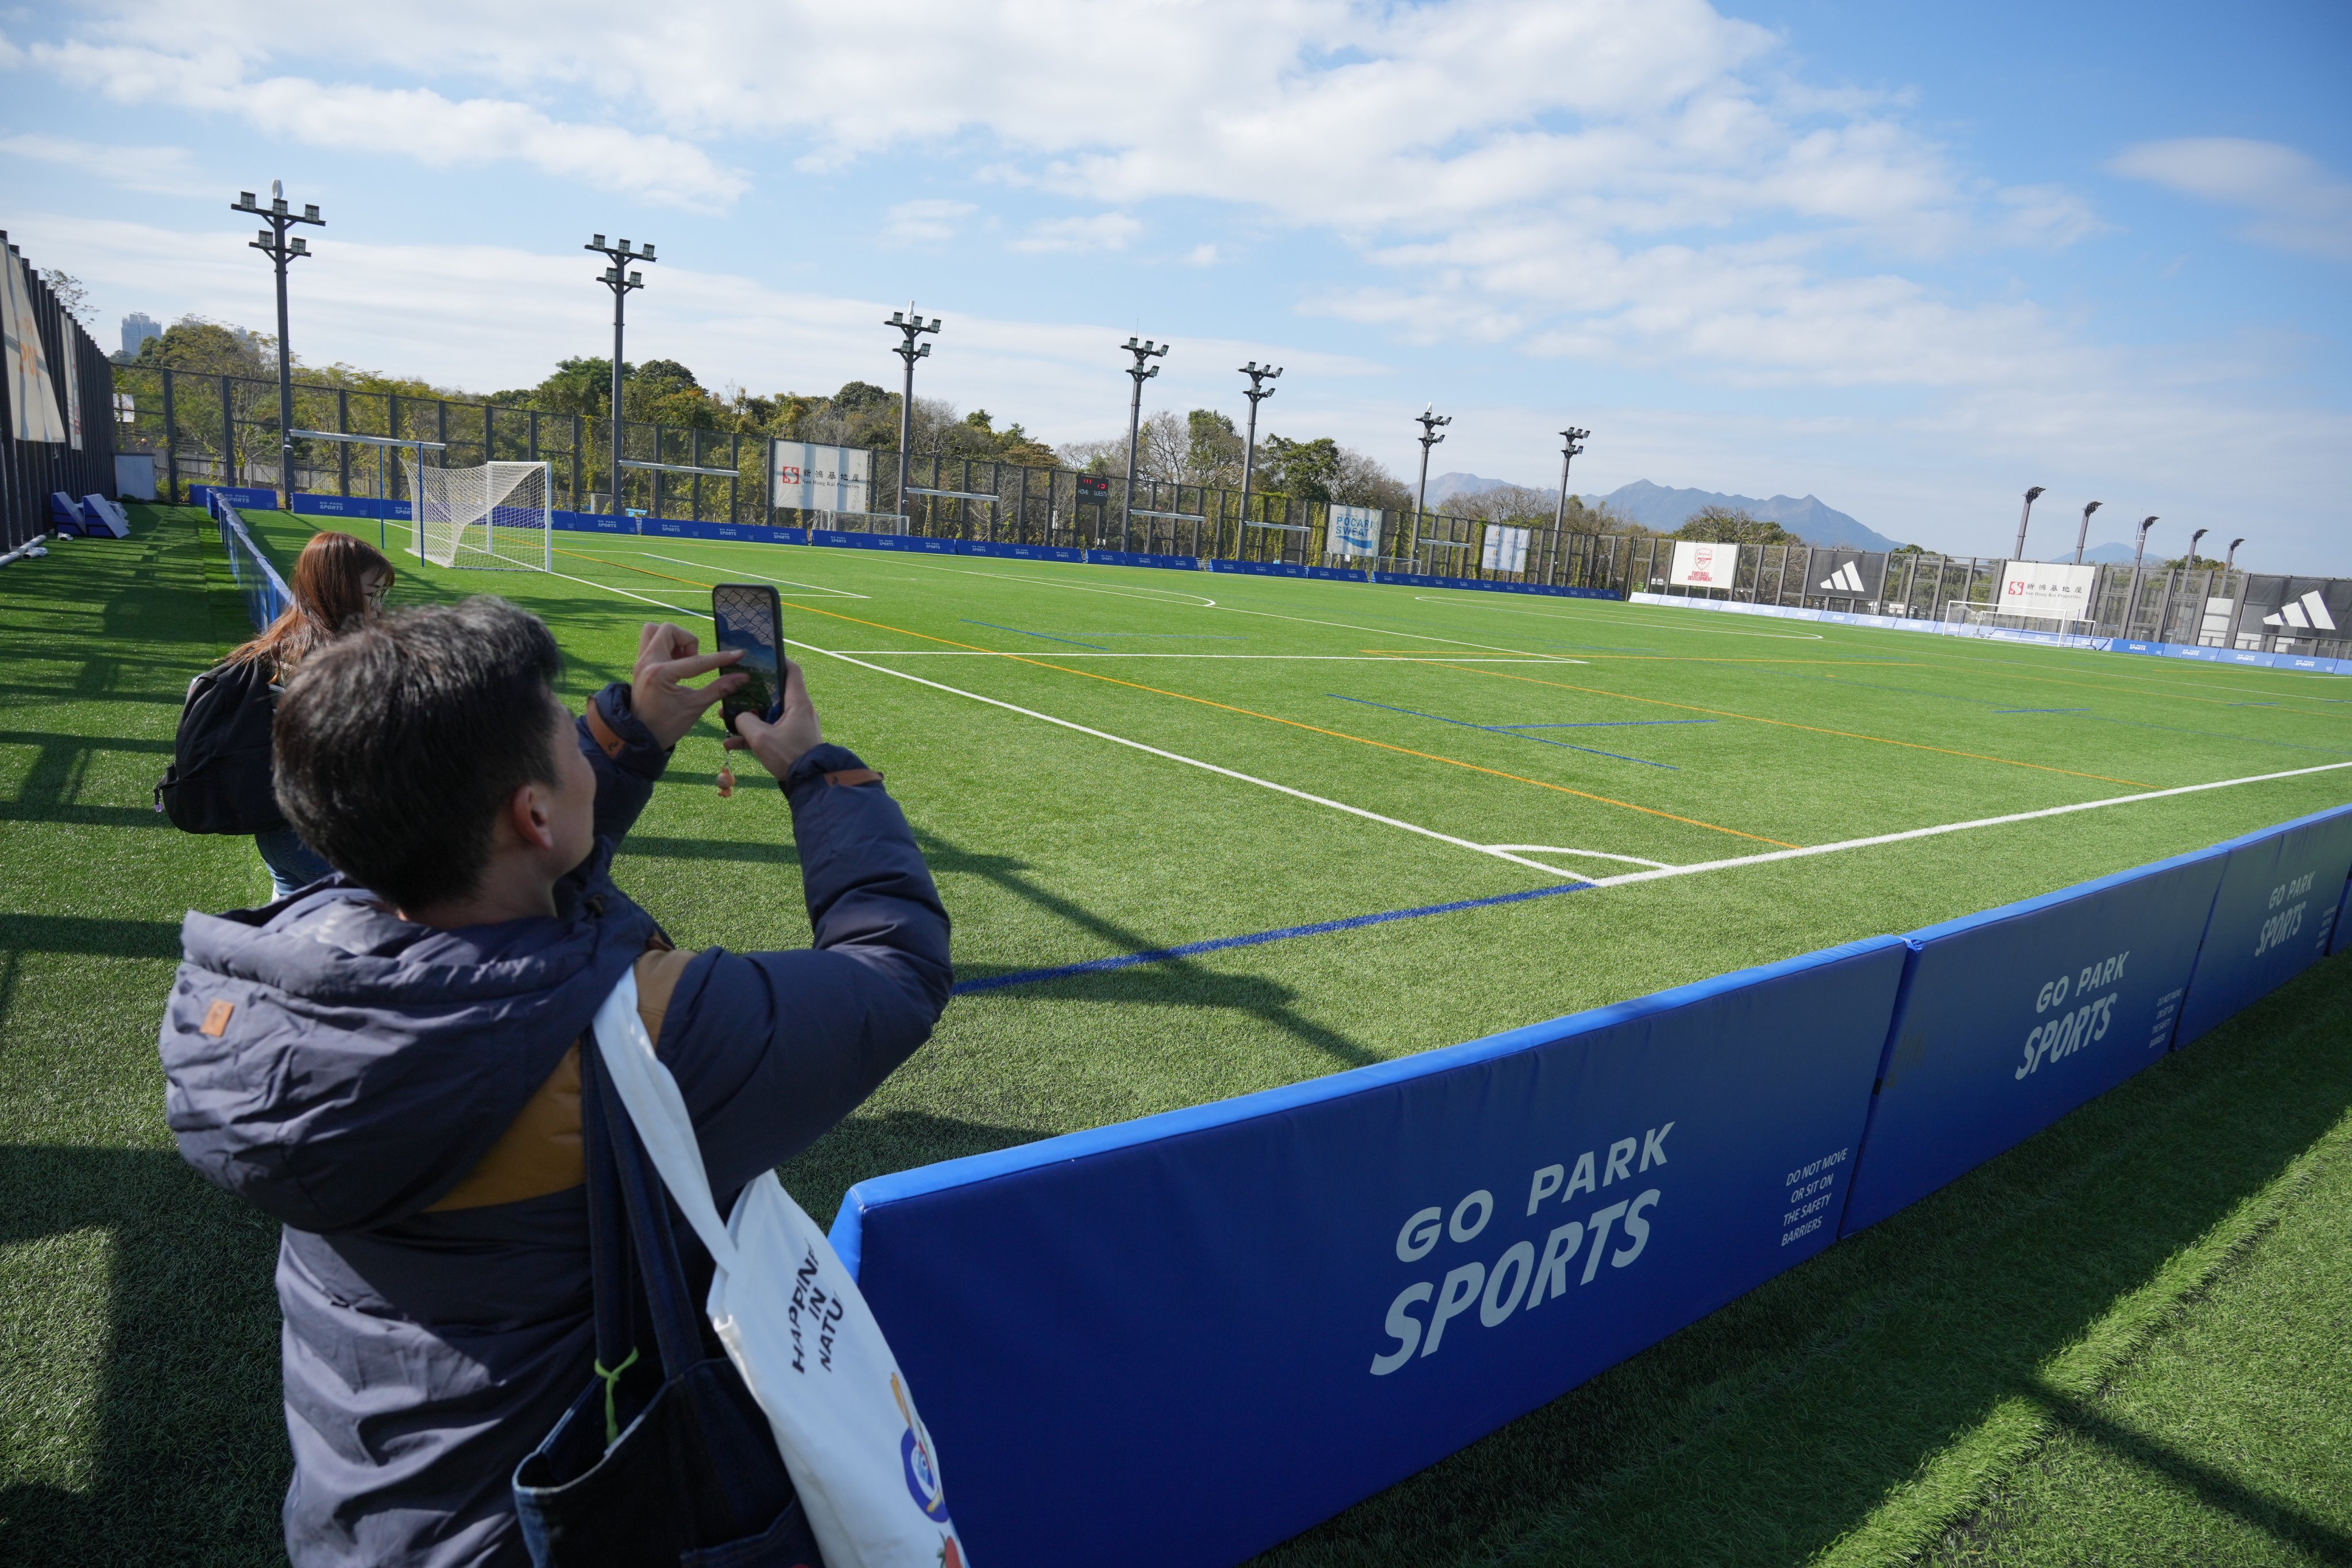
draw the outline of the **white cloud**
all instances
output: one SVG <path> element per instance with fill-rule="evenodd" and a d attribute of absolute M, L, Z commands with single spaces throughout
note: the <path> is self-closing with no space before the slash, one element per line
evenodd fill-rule
<path fill-rule="evenodd" d="M 1024 237 L 1012 242 L 1010 249 L 1024 253 L 1084 252 L 1122 249 L 1143 230 L 1140 222 L 1123 214 L 1108 214 L 1042 220 L 1034 223 Z"/>
<path fill-rule="evenodd" d="M 2107 165 L 2112 172 L 2253 215 L 2240 233 L 2245 237 L 2272 247 L 2338 259 L 2352 259 L 2352 184 L 2302 152 L 2278 143 L 2237 138 L 2187 138 L 2140 143 L 2126 150 Z"/>
<path fill-rule="evenodd" d="M 59 46 L 36 45 L 29 52 L 33 61 L 122 103 L 161 102 L 242 117 L 257 127 L 318 146 L 375 153 L 396 150 L 435 168 L 506 161 L 661 204 L 693 208 L 722 207 L 748 186 L 742 174 L 721 168 L 703 149 L 677 139 L 605 124 L 560 121 L 524 103 L 486 97 L 453 100 L 432 89 L 325 83 L 291 74 L 249 79 L 236 57 L 217 47 L 184 57 L 138 46 L 102 47 L 71 40 Z"/>
<path fill-rule="evenodd" d="M 972 203 L 946 199 L 919 199 L 896 204 L 887 210 L 883 234 L 886 242 L 901 245 L 925 245 L 941 243 L 956 237 L 963 220 L 978 209 Z"/>
<path fill-rule="evenodd" d="M 130 147 L 102 145 L 46 134 L 29 133 L 0 137 L 0 156 L 40 162 L 71 169 L 119 187 L 142 194 L 173 195 L 201 194 L 202 180 L 186 148 L 167 146 Z"/>

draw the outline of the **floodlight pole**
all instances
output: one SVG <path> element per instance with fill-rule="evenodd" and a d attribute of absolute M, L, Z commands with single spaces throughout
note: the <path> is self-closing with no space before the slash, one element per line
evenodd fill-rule
<path fill-rule="evenodd" d="M 317 205 L 306 205 L 299 216 L 291 212 L 282 194 L 282 182 L 273 180 L 271 203 L 266 209 L 257 203 L 254 192 L 243 192 L 231 210 L 258 216 L 270 225 L 250 246 L 270 257 L 275 267 L 279 391 L 280 468 L 279 499 L 282 509 L 292 509 L 293 422 L 289 335 L 288 268 L 292 260 L 309 256 L 306 241 L 299 236 L 288 240 L 288 230 L 293 226 L 304 224 L 324 226 Z M 223 452 L 224 479 L 227 479 L 233 464 L 233 452 Z"/>
<path fill-rule="evenodd" d="M 1244 479 L 1241 500 L 1241 526 L 1237 532 L 1245 537 L 1249 503 L 1254 478 L 1255 437 L 1260 402 L 1275 394 L 1276 389 L 1264 383 L 1281 377 L 1282 367 L 1260 367 L 1254 359 L 1238 371 L 1250 379 L 1250 385 L 1244 395 L 1249 403 Z M 1237 536 L 1237 553 L 1244 540 Z"/>
<path fill-rule="evenodd" d="M 2192 533 L 2190 545 L 2184 571 L 2194 571 L 2200 542 L 2210 532 L 2210 529 L 2199 529 Z"/>
<path fill-rule="evenodd" d="M 2127 596 L 2126 607 L 2121 628 L 2123 637 L 2129 638 L 2141 584 L 2140 573 L 2147 538 L 2151 528 L 2159 519 L 2151 514 L 2138 525 L 2133 561 L 2133 575 Z"/>
<path fill-rule="evenodd" d="M 2083 562 L 2089 521 L 2092 514 L 2103 505 L 2101 501 L 2095 500 L 2085 504 L 2083 511 L 2074 556 L 2073 563 L 2079 566 Z"/>
<path fill-rule="evenodd" d="M 931 345 L 918 342 L 923 333 L 938 334 L 944 320 L 937 317 L 926 322 L 911 301 L 904 312 L 895 312 L 884 324 L 899 330 L 903 342 L 892 351 L 904 361 L 904 371 L 899 437 L 898 489 L 896 501 L 900 515 L 911 525 L 910 510 L 908 501 L 911 437 L 912 388 L 915 362 L 930 354 Z"/>
<path fill-rule="evenodd" d="M 1582 443 L 1591 433 L 1588 430 L 1570 426 L 1560 433 L 1563 438 L 1562 455 L 1563 458 L 1562 474 L 1556 510 L 1553 546 L 1553 558 L 1555 569 L 1564 529 L 1565 507 L 1569 493 L 1570 471 L 1573 457 L 1584 451 Z"/>
<path fill-rule="evenodd" d="M 1409 570 L 1417 563 L 1418 525 L 1424 512 L 1427 475 L 1431 448 L 1446 438 L 1437 431 L 1451 423 L 1451 416 L 1435 416 L 1433 403 L 1425 407 L 1424 414 L 1414 418 L 1423 426 L 1423 434 L 1417 438 L 1422 447 L 1414 520 L 1406 559 Z"/>
<path fill-rule="evenodd" d="M 2024 560 L 2024 549 L 2031 508 L 2034 501 L 2046 491 L 2044 487 L 2036 486 L 2029 489 L 2024 494 L 2024 501 L 2012 559 L 2021 562 Z"/>
<path fill-rule="evenodd" d="M 626 292 L 645 287 L 641 272 L 625 269 L 625 264 L 636 260 L 654 263 L 656 247 L 651 242 L 633 252 L 629 239 L 623 237 L 607 247 L 604 235 L 596 234 L 583 248 L 606 256 L 610 264 L 600 279 L 614 293 L 614 342 L 610 378 L 611 429 L 609 460 L 609 481 L 614 514 L 623 512 L 622 479 L 625 302 Z"/>
<path fill-rule="evenodd" d="M 1152 358 L 1164 358 L 1170 346 L 1130 337 L 1123 347 L 1134 356 L 1134 363 L 1127 372 L 1133 383 L 1130 416 L 1130 430 L 1122 513 L 1121 551 L 1125 552 L 1129 547 L 1139 434 L 1139 406 L 1143 383 L 1159 374 L 1159 366 L 1148 364 Z"/>

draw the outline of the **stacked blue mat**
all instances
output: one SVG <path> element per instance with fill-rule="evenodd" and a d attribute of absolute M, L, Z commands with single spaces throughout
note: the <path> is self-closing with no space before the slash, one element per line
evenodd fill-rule
<path fill-rule="evenodd" d="M 1875 938 L 1454 1047 L 1265 1092 L 886 1176 L 852 1189 L 832 1231 L 893 1343 L 942 1454 L 954 1518 L 980 1562 L 1217 1565 L 1247 1557 L 1441 1458 L 2007 1150 L 2286 982 L 2337 945 L 2352 877 L 2352 805 L 1901 937 Z"/>

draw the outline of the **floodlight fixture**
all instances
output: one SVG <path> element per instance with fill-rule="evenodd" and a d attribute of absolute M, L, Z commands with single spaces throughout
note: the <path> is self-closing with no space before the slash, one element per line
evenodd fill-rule
<path fill-rule="evenodd" d="M 2103 502 L 2095 500 L 2086 503 L 2083 510 L 2082 518 L 2074 556 L 2074 564 L 2082 565 L 2087 536 L 2087 531 L 2091 515 L 2102 506 Z"/>
<path fill-rule="evenodd" d="M 1414 518 L 1405 558 L 1409 566 L 1417 563 L 1419 521 L 1425 511 L 1425 496 L 1428 467 L 1431 448 L 1446 438 L 1437 431 L 1451 424 L 1451 416 L 1435 416 L 1433 403 L 1425 406 L 1424 413 L 1414 419 L 1423 426 L 1423 434 L 1417 438 L 1422 447 Z"/>
<path fill-rule="evenodd" d="M 2158 519 L 2156 515 L 2149 515 L 2137 525 L 2133 561 L 2132 577 L 2128 591 L 2126 607 L 2122 625 L 2123 635 L 2129 637 L 2141 586 L 2141 565 L 2148 533 Z"/>
<path fill-rule="evenodd" d="M 927 321 L 917 310 L 912 299 L 904 311 L 896 311 L 884 324 L 900 331 L 903 342 L 892 351 L 905 362 L 899 428 L 897 510 L 903 515 L 910 513 L 906 499 L 908 494 L 913 374 L 915 361 L 931 354 L 931 344 L 918 342 L 923 334 L 938 334 L 943 324 L 943 318 L 933 318 Z"/>
<path fill-rule="evenodd" d="M 1584 449 L 1582 443 L 1591 435 L 1589 430 L 1571 426 L 1560 432 L 1563 441 L 1562 455 L 1563 458 L 1562 474 L 1556 510 L 1553 547 L 1556 555 L 1564 528 L 1565 507 L 1569 493 L 1569 477 L 1573 457 L 1581 454 Z"/>
<path fill-rule="evenodd" d="M 1249 503 L 1254 476 L 1255 436 L 1260 403 L 1274 395 L 1276 389 L 1265 384 L 1282 376 L 1283 367 L 1261 366 L 1254 359 L 1238 370 L 1251 381 L 1244 394 L 1249 403 L 1244 479 L 1241 501 L 1241 523 L 1245 526 L 1249 520 Z"/>
<path fill-rule="evenodd" d="M 2012 560 L 2023 561 L 2026 536 L 2032 504 L 2045 492 L 2045 488 L 2037 485 L 2030 488 L 2024 493 L 2024 500 Z"/>
<path fill-rule="evenodd" d="M 1130 430 L 1126 475 L 1126 491 L 1123 500 L 1120 548 L 1124 552 L 1129 547 L 1139 434 L 1139 405 L 1143 383 L 1160 374 L 1160 367 L 1150 361 L 1166 357 L 1170 345 L 1131 336 L 1123 346 L 1133 357 L 1134 363 L 1127 371 L 1133 383 L 1130 414 Z"/>
<path fill-rule="evenodd" d="M 2234 570 L 2234 557 L 2236 550 L 2245 542 L 2245 539 L 2242 536 L 2231 541 L 2228 548 L 2224 564 L 2225 583 L 2228 574 Z"/>
<path fill-rule="evenodd" d="M 231 210 L 263 218 L 271 226 L 259 231 L 250 246 L 270 257 L 275 271 L 279 379 L 279 505 L 289 511 L 292 506 L 293 436 L 287 269 L 292 260 L 310 256 L 306 241 L 299 237 L 289 239 L 288 229 L 304 224 L 324 226 L 317 205 L 306 205 L 299 215 L 289 211 L 280 181 L 272 181 L 272 202 L 266 207 L 257 201 L 255 192 L 242 192 Z M 234 461 L 233 453 L 224 453 L 225 475 Z"/>
<path fill-rule="evenodd" d="M 621 238 L 613 246 L 606 245 L 604 236 L 597 233 L 583 248 L 605 256 L 610 265 L 597 279 L 612 291 L 614 299 L 614 343 L 610 372 L 610 412 L 611 425 L 608 477 L 613 508 L 617 514 L 622 509 L 622 463 L 624 427 L 623 405 L 625 318 L 625 302 L 627 292 L 645 287 L 642 273 L 633 269 L 624 273 L 621 263 L 632 259 L 655 260 L 651 244 L 633 255 L 628 238 Z"/>

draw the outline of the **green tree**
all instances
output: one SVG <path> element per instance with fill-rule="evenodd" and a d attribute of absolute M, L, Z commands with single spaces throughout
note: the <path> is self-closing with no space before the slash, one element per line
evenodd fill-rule
<path fill-rule="evenodd" d="M 1759 546 L 1803 542 L 1776 521 L 1757 518 L 1744 510 L 1709 506 L 1692 515 L 1670 536 L 1681 540 L 1733 543 Z"/>

